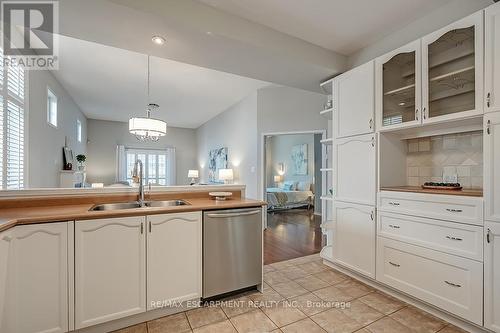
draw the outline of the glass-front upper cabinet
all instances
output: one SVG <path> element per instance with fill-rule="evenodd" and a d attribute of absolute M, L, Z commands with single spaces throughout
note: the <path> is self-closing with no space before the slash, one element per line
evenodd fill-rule
<path fill-rule="evenodd" d="M 483 112 L 483 104 L 482 100 L 483 90 L 483 17 L 481 11 L 454 23 L 427 36 L 422 39 L 422 92 L 423 106 L 422 115 L 424 123 L 442 121 L 478 115 Z"/>
<path fill-rule="evenodd" d="M 380 57 L 376 61 L 376 98 L 377 126 L 379 130 L 386 130 L 403 127 L 414 126 L 420 124 L 421 112 L 421 42 L 418 40 Z"/>

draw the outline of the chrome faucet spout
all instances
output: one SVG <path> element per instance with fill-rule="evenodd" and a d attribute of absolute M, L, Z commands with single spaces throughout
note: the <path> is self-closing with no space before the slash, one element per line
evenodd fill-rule
<path fill-rule="evenodd" d="M 139 178 L 139 185 L 138 202 L 142 208 L 143 207 L 144 207 L 144 195 L 143 174 L 143 164 L 141 160 L 137 159 L 135 163 L 133 172 L 133 176 Z"/>

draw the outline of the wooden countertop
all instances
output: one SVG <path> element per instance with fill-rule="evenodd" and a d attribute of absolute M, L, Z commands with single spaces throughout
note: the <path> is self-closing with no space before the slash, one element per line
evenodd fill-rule
<path fill-rule="evenodd" d="M 479 189 L 446 190 L 426 189 L 421 188 L 423 187 L 413 186 L 399 186 L 397 187 L 381 187 L 380 190 L 383 191 L 395 191 L 404 192 L 425 193 L 429 194 L 452 195 L 463 196 L 478 197 L 483 197 L 483 191 Z"/>
<path fill-rule="evenodd" d="M 102 211 L 88 211 L 95 203 L 69 204 L 63 205 L 5 208 L 0 209 L 0 232 L 8 229 L 17 225 L 24 225 L 29 224 L 81 220 L 133 216 L 139 216 L 170 213 L 223 209 L 253 207 L 257 207 L 267 205 L 266 202 L 236 197 L 223 201 L 216 201 L 207 197 L 203 198 L 196 197 L 183 199 L 191 205 L 168 207 L 154 207 L 118 210 Z"/>

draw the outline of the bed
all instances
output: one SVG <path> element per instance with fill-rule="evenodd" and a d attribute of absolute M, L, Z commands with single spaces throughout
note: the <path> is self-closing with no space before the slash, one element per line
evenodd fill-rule
<path fill-rule="evenodd" d="M 299 186 L 292 187 L 288 186 L 280 187 L 270 187 L 266 189 L 268 208 L 268 210 L 279 210 L 296 208 L 303 207 L 307 206 L 309 208 L 313 205 L 314 197 L 314 193 L 310 189 L 312 185 L 306 183 L 303 187 Z"/>

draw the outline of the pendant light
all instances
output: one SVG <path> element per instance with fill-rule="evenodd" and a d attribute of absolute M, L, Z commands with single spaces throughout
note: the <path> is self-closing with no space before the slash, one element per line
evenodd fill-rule
<path fill-rule="evenodd" d="M 143 141 L 158 141 L 161 136 L 165 136 L 167 129 L 167 125 L 164 121 L 157 119 L 151 118 L 151 113 L 159 109 L 159 105 L 154 103 L 149 103 L 150 97 L 150 57 L 148 54 L 148 62 L 147 85 L 147 96 L 148 104 L 146 108 L 146 117 L 134 117 L 129 120 L 129 132 L 134 135 L 135 135 L 138 140 Z"/>

